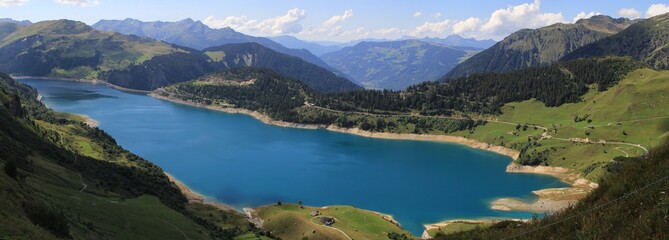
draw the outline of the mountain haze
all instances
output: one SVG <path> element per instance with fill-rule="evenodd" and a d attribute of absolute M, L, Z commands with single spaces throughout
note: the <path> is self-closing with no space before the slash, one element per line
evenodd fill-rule
<path fill-rule="evenodd" d="M 445 38 L 435 38 L 427 37 L 419 39 L 418 40 L 425 42 L 435 43 L 449 46 L 470 47 L 475 48 L 486 49 L 492 46 L 497 42 L 493 40 L 489 39 L 485 40 L 479 40 L 472 38 L 465 38 L 458 35 L 450 35 Z"/>
<path fill-rule="evenodd" d="M 468 59 L 448 73 L 446 77 L 453 78 L 465 76 L 476 73 L 493 72 L 506 72 L 527 67 L 539 66 L 554 63 L 567 54 L 583 46 L 609 36 L 626 28 L 636 21 L 623 18 L 616 19 L 606 16 L 595 16 L 589 19 L 582 19 L 573 24 L 559 23 L 537 29 L 525 29 L 517 31 L 491 47 Z"/>
<path fill-rule="evenodd" d="M 444 45 L 413 40 L 389 42 L 363 42 L 351 47 L 347 47 L 335 52 L 328 53 L 322 56 L 325 61 L 366 87 L 373 88 L 393 89 L 397 90 L 406 88 L 408 86 L 426 81 L 437 80 L 454 67 L 464 58 L 479 51 L 469 48 L 457 48 Z"/>
<path fill-rule="evenodd" d="M 270 37 L 268 38 L 283 45 L 289 48 L 300 49 L 306 49 L 311 52 L 318 56 L 320 56 L 326 53 L 333 52 L 341 49 L 344 46 L 336 45 L 326 45 L 308 41 L 302 40 L 292 36 L 287 35 L 278 36 Z"/>

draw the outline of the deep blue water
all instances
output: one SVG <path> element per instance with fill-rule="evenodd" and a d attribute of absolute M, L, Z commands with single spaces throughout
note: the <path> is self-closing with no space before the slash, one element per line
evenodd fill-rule
<path fill-rule="evenodd" d="M 305 205 L 319 206 L 339 204 L 350 205 L 393 215 L 406 229 L 417 235 L 422 234 L 422 224 L 457 218 L 498 217 L 528 218 L 530 213 L 493 211 L 489 207 L 489 201 L 499 197 L 532 198 L 531 190 L 567 186 L 556 178 L 538 175 L 505 173 L 505 168 L 511 159 L 504 156 L 459 145 L 433 142 L 373 139 L 322 130 L 291 129 L 266 125 L 248 116 L 223 113 L 176 104 L 142 95 L 125 93 L 104 86 L 63 81 L 26 79 L 21 81 L 38 89 L 45 103 L 55 110 L 88 115 L 100 122 L 99 127 L 111 134 L 123 147 L 157 164 L 198 192 L 212 199 L 229 204 L 237 208 L 258 206 L 278 201 L 289 202 L 303 201 Z"/>

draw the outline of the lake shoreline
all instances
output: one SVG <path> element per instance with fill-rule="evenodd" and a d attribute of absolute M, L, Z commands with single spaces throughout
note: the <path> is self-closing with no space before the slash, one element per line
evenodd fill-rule
<path fill-rule="evenodd" d="M 96 79 L 86 79 L 68 78 L 46 77 L 24 76 L 9 75 L 13 78 L 18 80 L 23 79 L 34 79 L 49 80 L 66 81 L 83 83 L 96 84 L 101 84 L 120 91 L 137 94 L 142 94 L 146 95 L 151 93 L 153 91 L 133 89 L 118 86 L 102 80 Z"/>
<path fill-rule="evenodd" d="M 173 183 L 187 199 L 189 204 L 192 203 L 196 203 L 208 205 L 212 206 L 220 210 L 241 213 L 234 208 L 226 204 L 217 201 L 213 201 L 207 200 L 207 198 L 203 195 L 194 191 L 188 186 L 182 182 L 172 175 L 166 172 L 163 173 L 168 177 L 169 181 Z"/>
<path fill-rule="evenodd" d="M 510 157 L 515 161 L 519 156 L 519 151 L 507 148 L 457 136 L 416 134 L 408 134 L 372 132 L 354 128 L 343 128 L 332 125 L 318 124 L 302 124 L 273 120 L 268 116 L 256 111 L 238 108 L 211 106 L 158 95 L 144 90 L 141 94 L 174 103 L 228 113 L 248 115 L 266 124 L 281 127 L 307 129 L 315 130 L 320 129 L 372 138 L 385 139 L 444 142 L 462 145 L 472 148 L 493 152 Z M 556 189 L 544 189 L 532 192 L 539 198 L 533 202 L 527 202 L 521 199 L 507 198 L 501 198 L 491 202 L 491 209 L 502 211 L 518 211 L 545 212 L 544 205 L 550 205 L 552 209 L 561 210 L 573 204 L 592 190 L 597 187 L 595 183 L 591 183 L 572 170 L 566 168 L 542 166 L 537 167 L 529 166 L 522 166 L 512 162 L 506 167 L 506 172 L 513 173 L 525 173 L 549 175 L 558 178 L 572 187 Z M 177 179 L 167 173 L 165 173 L 187 198 L 190 202 L 206 204 L 226 211 L 230 210 L 239 213 L 239 211 L 223 203 L 207 201 L 205 197 L 195 192 Z M 98 80 L 83 80 L 62 78 L 58 79 L 43 77 L 29 77 L 21 76 L 16 79 L 42 79 L 57 80 L 95 84 L 103 84 L 111 88 L 121 91 L 133 93 L 138 93 L 137 91 L 120 87 Z M 82 116 L 90 126 L 99 122 L 87 116 Z M 390 218 L 385 219 L 398 224 L 390 215 L 377 213 Z M 431 225 L 452 221 L 452 219 L 444 222 L 424 225 L 426 228 Z"/>
<path fill-rule="evenodd" d="M 507 156 L 515 160 L 519 157 L 520 152 L 516 150 L 500 146 L 493 145 L 475 140 L 457 136 L 421 134 L 405 134 L 397 133 L 375 132 L 368 131 L 355 128 L 344 128 L 333 125 L 319 124 L 305 124 L 280 121 L 271 119 L 270 117 L 259 112 L 241 108 L 221 107 L 196 103 L 158 95 L 150 92 L 149 96 L 159 99 L 185 105 L 233 114 L 242 114 L 250 116 L 266 124 L 281 127 L 289 128 L 308 129 L 313 130 L 322 129 L 341 133 L 345 133 L 364 137 L 381 139 L 400 140 L 430 141 L 451 143 L 468 146 L 468 147 L 488 151 Z"/>
<path fill-rule="evenodd" d="M 578 173 L 571 169 L 561 167 L 541 166 L 523 166 L 512 161 L 504 170 L 509 173 L 538 174 L 552 176 L 570 185 L 570 187 L 541 189 L 532 192 L 537 196 L 537 200 L 532 202 L 515 198 L 500 198 L 491 202 L 490 208 L 499 211 L 521 211 L 541 213 L 559 211 L 575 204 L 593 190 L 598 187 L 597 183 L 591 182 Z M 256 111 L 238 108 L 207 105 L 159 95 L 151 92 L 149 96 L 174 103 L 228 113 L 248 115 L 266 124 L 281 127 L 307 129 L 313 130 L 322 129 L 335 132 L 351 134 L 364 137 L 383 139 L 427 141 L 443 142 L 464 145 L 471 148 L 488 151 L 507 156 L 514 160 L 518 159 L 520 152 L 514 149 L 494 145 L 463 137 L 443 135 L 408 134 L 372 132 L 354 128 L 343 128 L 332 125 L 318 124 L 302 124 L 273 120 L 268 116 Z M 424 225 L 426 228 L 448 223 L 456 220 L 451 219 L 445 221 Z M 456 221 L 464 221 L 462 218 Z"/>

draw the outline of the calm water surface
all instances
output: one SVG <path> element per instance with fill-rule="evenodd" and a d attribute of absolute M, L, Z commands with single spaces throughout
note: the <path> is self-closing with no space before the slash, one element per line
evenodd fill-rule
<path fill-rule="evenodd" d="M 318 206 L 344 204 L 391 214 L 407 229 L 418 236 L 423 232 L 422 224 L 455 218 L 504 217 L 527 218 L 531 213 L 513 213 L 490 210 L 488 202 L 499 197 L 533 198 L 530 191 L 551 187 L 563 187 L 567 185 L 554 178 L 538 175 L 505 173 L 505 168 L 511 159 L 501 155 L 453 144 L 430 142 L 373 139 L 322 130 L 291 129 L 266 125 L 248 116 L 224 113 L 175 104 L 146 96 L 121 92 L 105 86 L 63 81 L 27 79 L 21 81 L 38 89 L 45 103 L 55 110 L 88 115 L 101 123 L 99 127 L 111 134 L 123 147 L 157 164 L 198 192 L 212 199 L 229 204 L 237 208 L 258 206 L 278 201 L 289 202 L 303 201 L 305 205 Z"/>

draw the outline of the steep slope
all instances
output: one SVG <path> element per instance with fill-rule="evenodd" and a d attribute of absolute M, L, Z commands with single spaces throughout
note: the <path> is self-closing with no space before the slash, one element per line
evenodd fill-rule
<path fill-rule="evenodd" d="M 128 19 L 122 20 L 102 20 L 93 25 L 92 27 L 99 30 L 117 32 L 123 34 L 130 34 L 159 40 L 178 45 L 192 48 L 200 50 L 211 47 L 227 44 L 253 42 L 258 43 L 266 47 L 278 52 L 298 57 L 306 61 L 332 71 L 337 71 L 307 50 L 287 48 L 280 44 L 267 38 L 250 36 L 235 31 L 229 27 L 218 29 L 211 29 L 200 21 L 195 21 L 191 19 L 186 19 L 175 22 L 144 22 L 134 19 Z"/>
<path fill-rule="evenodd" d="M 394 89 L 399 90 L 418 83 L 438 79 L 459 63 L 461 59 L 476 51 L 472 49 L 465 49 L 449 47 L 444 45 L 423 42 L 415 40 L 405 40 L 407 41 L 383 42 L 363 42 L 356 45 L 323 55 L 322 57 L 326 62 L 340 70 L 366 87 L 373 88 Z"/>
<path fill-rule="evenodd" d="M 609 36 L 626 28 L 635 22 L 624 18 L 614 19 L 607 16 L 595 16 L 589 19 L 582 19 L 573 24 L 566 24 L 560 23 L 537 29 L 523 29 L 512 34 L 488 49 L 468 59 L 449 72 L 446 76 L 450 78 L 456 78 L 476 73 L 493 72 L 505 72 L 523 68 L 550 64 L 557 61 L 567 54 L 583 46 Z"/>
<path fill-rule="evenodd" d="M 611 55 L 614 56 L 630 56 L 658 69 L 669 69 L 669 13 L 647 19 L 632 25 L 626 29 L 612 36 L 600 40 L 576 50 L 564 57 L 565 60 L 588 57 L 603 56 Z"/>
<path fill-rule="evenodd" d="M 0 239 L 170 239 L 181 238 L 204 239 L 227 239 L 250 230 L 243 217 L 235 213 L 219 211 L 211 207 L 196 203 L 190 204 L 175 185 L 171 182 L 159 167 L 127 151 L 116 144 L 115 140 L 98 128 L 91 128 L 84 124 L 79 116 L 54 112 L 48 109 L 37 100 L 37 91 L 15 81 L 4 74 L 0 74 L 0 166 L 5 170 L 0 173 L 0 227 Z"/>
<path fill-rule="evenodd" d="M 295 37 L 288 35 L 269 37 L 268 38 L 289 48 L 300 49 L 306 49 L 311 52 L 318 56 L 320 56 L 326 53 L 333 52 L 339 50 L 344 47 L 337 45 L 325 45 L 314 42 L 307 41 L 299 39 Z"/>
<path fill-rule="evenodd" d="M 277 52 L 256 43 L 242 43 L 240 44 L 231 44 L 204 49 L 205 54 L 210 58 L 214 67 L 218 69 L 227 69 L 243 67 L 266 68 L 290 78 L 299 80 L 315 90 L 322 92 L 336 92 L 357 90 L 362 88 L 347 79 L 338 76 L 328 70 L 302 60 L 302 59 Z"/>

